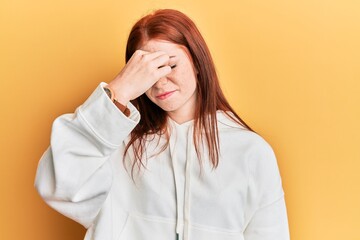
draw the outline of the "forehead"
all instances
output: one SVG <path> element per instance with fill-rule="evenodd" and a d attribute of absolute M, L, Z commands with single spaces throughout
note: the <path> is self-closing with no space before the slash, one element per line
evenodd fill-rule
<path fill-rule="evenodd" d="M 161 51 L 165 52 L 168 54 L 172 55 L 176 53 L 183 52 L 184 47 L 182 47 L 182 46 L 168 41 L 162 40 L 153 39 L 146 42 L 142 45 L 140 49 L 146 51 L 150 52 Z"/>

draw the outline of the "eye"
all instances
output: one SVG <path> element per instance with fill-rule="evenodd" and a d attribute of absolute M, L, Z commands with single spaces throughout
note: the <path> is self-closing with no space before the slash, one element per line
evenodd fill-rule
<path fill-rule="evenodd" d="M 178 65 L 175 64 L 170 66 L 171 68 L 172 69 L 176 67 Z"/>

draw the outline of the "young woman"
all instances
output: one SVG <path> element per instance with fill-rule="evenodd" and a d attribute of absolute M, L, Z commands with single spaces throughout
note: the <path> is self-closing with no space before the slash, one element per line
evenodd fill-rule
<path fill-rule="evenodd" d="M 38 192 L 49 205 L 66 216 L 80 223 L 88 229 L 85 239 L 106 240 L 282 240 L 289 239 L 287 216 L 282 185 L 275 156 L 270 146 L 247 126 L 229 105 L 220 88 L 214 65 L 205 41 L 192 21 L 184 14 L 175 10 L 158 10 L 139 20 L 131 30 L 126 49 L 126 65 L 113 81 L 99 85 L 85 103 L 78 108 L 75 113 L 62 115 L 54 121 L 50 146 L 40 160 L 35 183 Z"/>

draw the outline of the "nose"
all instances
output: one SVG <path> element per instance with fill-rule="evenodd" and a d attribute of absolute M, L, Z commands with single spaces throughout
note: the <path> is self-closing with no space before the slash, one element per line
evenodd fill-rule
<path fill-rule="evenodd" d="M 153 86 L 156 88 L 160 88 L 164 85 L 167 84 L 168 80 L 167 77 L 163 77 L 159 79 Z"/>

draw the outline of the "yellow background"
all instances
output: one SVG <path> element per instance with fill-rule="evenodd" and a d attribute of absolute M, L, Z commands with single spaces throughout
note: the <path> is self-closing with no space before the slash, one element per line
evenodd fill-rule
<path fill-rule="evenodd" d="M 136 20 L 154 8 L 175 8 L 183 11 L 195 21 L 203 34 L 214 57 L 223 88 L 229 100 L 241 116 L 271 144 L 276 152 L 285 190 L 292 240 L 351 240 L 360 239 L 360 67 L 360 2 L 355 0 L 226 0 L 209 2 L 205 0 L 161 0 L 157 1 L 73 0 L 52 1 L 46 0 L 0 0 L 0 80 L 1 127 L 0 176 L 1 191 L 0 206 L 0 239 L 73 240 L 82 239 L 85 231 L 82 227 L 52 210 L 38 196 L 33 186 L 38 159 L 49 144 L 50 128 L 55 116 L 72 111 L 86 99 L 100 81 L 110 82 L 123 66 L 125 42 L 130 29 Z"/>

